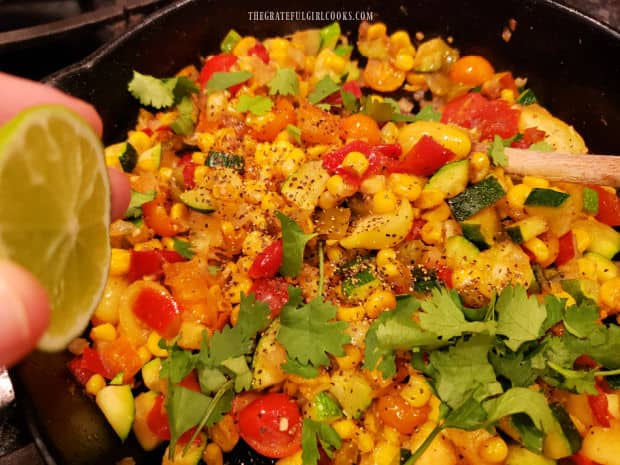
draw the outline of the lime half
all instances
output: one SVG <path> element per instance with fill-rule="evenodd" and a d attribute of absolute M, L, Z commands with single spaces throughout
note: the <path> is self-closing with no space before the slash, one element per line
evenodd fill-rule
<path fill-rule="evenodd" d="M 0 258 L 8 258 L 30 270 L 40 281 L 48 292 L 52 309 L 50 326 L 39 342 L 38 348 L 48 351 L 61 350 L 84 330 L 99 300 L 107 278 L 110 258 L 109 232 L 110 190 L 101 142 L 88 123 L 72 112 L 60 106 L 46 105 L 29 109 L 21 113 L 0 129 Z"/>

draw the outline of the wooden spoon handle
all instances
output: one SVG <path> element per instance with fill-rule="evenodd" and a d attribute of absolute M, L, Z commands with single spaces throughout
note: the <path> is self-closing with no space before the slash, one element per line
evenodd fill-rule
<path fill-rule="evenodd" d="M 522 149 L 506 148 L 505 152 L 509 161 L 504 171 L 512 174 L 521 175 L 540 176 L 550 180 L 589 184 L 587 183 L 616 187 L 620 187 L 620 156 L 602 155 L 580 155 L 557 153 L 548 153 Z"/>

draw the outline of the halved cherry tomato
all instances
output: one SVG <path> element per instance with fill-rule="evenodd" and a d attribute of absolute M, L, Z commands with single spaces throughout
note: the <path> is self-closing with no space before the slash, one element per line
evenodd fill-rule
<path fill-rule="evenodd" d="M 402 396 L 395 392 L 382 396 L 377 399 L 376 408 L 379 417 L 383 422 L 386 425 L 396 429 L 402 434 L 410 434 L 419 426 L 426 422 L 431 408 L 427 405 L 420 407 L 414 407 L 407 402 Z"/>
<path fill-rule="evenodd" d="M 147 416 L 147 425 L 152 432 L 162 440 L 170 440 L 170 434 L 168 418 L 164 405 L 164 395 L 158 395 L 154 404 Z"/>
<path fill-rule="evenodd" d="M 362 180 L 372 175 L 391 171 L 393 166 L 398 163 L 398 158 L 402 152 L 402 147 L 398 144 L 384 144 L 372 146 L 366 142 L 361 140 L 355 140 L 333 151 L 326 153 L 322 158 L 322 166 L 331 174 L 340 174 L 350 185 L 358 185 Z M 362 177 L 350 168 L 341 166 L 344 159 L 352 150 L 365 154 L 369 162 L 368 168 Z"/>
<path fill-rule="evenodd" d="M 275 318 L 279 315 L 282 308 L 289 298 L 288 291 L 288 285 L 284 278 L 274 277 L 276 278 L 261 278 L 254 280 L 250 292 L 255 294 L 256 300 L 268 304 L 271 310 L 271 318 Z"/>
<path fill-rule="evenodd" d="M 609 411 L 608 399 L 601 387 L 597 385 L 596 387 L 598 391 L 598 395 L 587 395 L 589 405 L 593 415 L 598 425 L 605 427 L 609 427 L 611 415 Z"/>
<path fill-rule="evenodd" d="M 302 141 L 312 144 L 338 144 L 342 141 L 339 136 L 340 121 L 339 117 L 321 109 L 302 100 L 297 111 L 297 118 L 298 126 L 301 131 L 301 137 Z"/>
<path fill-rule="evenodd" d="M 157 234 L 163 237 L 170 237 L 175 235 L 179 232 L 179 227 L 175 221 L 169 216 L 165 206 L 165 196 L 160 193 L 155 199 L 142 205 L 143 216 L 145 224 L 152 229 Z"/>
<path fill-rule="evenodd" d="M 275 240 L 262 251 L 255 259 L 248 272 L 249 277 L 253 279 L 262 278 L 270 278 L 276 275 L 282 263 L 283 257 L 283 245 L 282 240 Z"/>
<path fill-rule="evenodd" d="M 177 252 L 170 250 L 135 250 L 131 250 L 130 266 L 127 275 L 128 280 L 132 282 L 145 276 L 153 276 L 156 280 L 163 274 L 163 262 L 174 263 L 186 260 Z"/>
<path fill-rule="evenodd" d="M 616 194 L 610 192 L 600 186 L 595 186 L 593 185 L 588 187 L 590 187 L 598 192 L 599 207 L 596 219 L 601 222 L 611 226 L 620 226 L 620 197 Z"/>
<path fill-rule="evenodd" d="M 103 364 L 97 351 L 89 347 L 86 347 L 81 354 L 72 359 L 67 365 L 69 370 L 79 384 L 85 385 L 92 375 L 99 374 L 105 378 L 109 379 L 113 378 Z"/>
<path fill-rule="evenodd" d="M 575 237 L 571 229 L 569 231 L 560 237 L 559 238 L 559 251 L 555 261 L 556 266 L 560 266 L 566 263 L 576 256 L 576 252 L 577 250 Z"/>
<path fill-rule="evenodd" d="M 125 336 L 121 336 L 111 342 L 99 342 L 97 348 L 102 363 L 105 369 L 109 374 L 111 378 L 122 372 L 123 374 L 123 382 L 127 384 L 130 383 L 133 377 L 141 368 L 143 363 L 137 351 Z"/>
<path fill-rule="evenodd" d="M 270 60 L 268 52 L 266 48 L 262 43 L 258 42 L 257 44 L 250 48 L 247 53 L 249 57 L 254 55 L 257 56 L 266 64 L 268 64 Z"/>
<path fill-rule="evenodd" d="M 381 141 L 381 131 L 376 121 L 368 116 L 360 113 L 356 113 L 343 119 L 341 125 L 341 137 L 346 140 L 350 140 L 354 139 L 359 140 L 363 140 L 372 145 L 378 145 Z"/>
<path fill-rule="evenodd" d="M 136 297 L 133 303 L 132 310 L 136 317 L 149 327 L 165 338 L 169 338 L 173 337 L 178 333 L 181 323 L 181 311 L 172 296 L 164 292 L 160 292 L 150 287 L 144 287 Z"/>
<path fill-rule="evenodd" d="M 449 161 L 455 158 L 455 154 L 451 151 L 438 143 L 428 135 L 424 135 L 420 139 L 402 159 L 391 168 L 391 172 L 402 172 L 422 176 L 429 176 L 436 172 L 437 170 Z"/>
<path fill-rule="evenodd" d="M 200 72 L 199 81 L 203 88 L 215 72 L 227 72 L 237 61 L 237 57 L 231 54 L 222 53 L 211 57 L 206 60 Z"/>
<path fill-rule="evenodd" d="M 302 420 L 299 408 L 293 399 L 284 393 L 270 393 L 259 397 L 239 412 L 238 428 L 240 436 L 256 451 L 269 458 L 280 458 L 288 456 L 299 450 L 301 445 Z"/>
<path fill-rule="evenodd" d="M 262 116 L 256 116 L 249 114 L 246 120 L 247 124 L 251 127 L 254 137 L 258 140 L 263 142 L 267 141 L 271 142 L 276 138 L 278 134 L 290 124 L 294 124 L 296 119 L 295 109 L 292 103 L 287 99 L 283 97 L 278 97 L 272 112 Z"/>
<path fill-rule="evenodd" d="M 483 57 L 478 55 L 467 55 L 460 58 L 450 67 L 449 76 L 451 80 L 473 86 L 479 86 L 494 75 L 494 69 L 490 62 Z"/>

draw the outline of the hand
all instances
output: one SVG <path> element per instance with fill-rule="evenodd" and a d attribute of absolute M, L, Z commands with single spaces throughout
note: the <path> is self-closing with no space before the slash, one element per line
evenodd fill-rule
<path fill-rule="evenodd" d="M 48 298 L 45 290 L 32 274 L 19 266 L 7 260 L 0 260 L 0 366 L 11 366 L 33 349 L 48 324 L 50 311 Z M 100 137 L 102 133 L 102 121 L 94 108 L 86 102 L 67 95 L 56 89 L 42 84 L 13 76 L 0 72 L 0 126 L 22 110 L 35 105 L 51 103 L 64 105 L 80 115 L 88 121 Z M 109 174 L 112 196 L 111 201 L 111 215 L 113 219 L 121 217 L 127 208 L 129 200 L 129 185 L 126 176 L 114 169 L 109 169 Z"/>

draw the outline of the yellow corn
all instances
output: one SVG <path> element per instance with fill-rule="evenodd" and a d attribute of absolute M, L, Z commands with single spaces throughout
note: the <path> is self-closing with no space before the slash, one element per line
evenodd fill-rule
<path fill-rule="evenodd" d="M 376 258 L 376 263 L 378 267 L 382 267 L 388 264 L 392 264 L 396 259 L 396 254 L 395 250 L 390 248 L 385 248 L 387 249 L 382 249 L 377 253 Z"/>
<path fill-rule="evenodd" d="M 110 276 L 124 276 L 129 271 L 131 259 L 131 254 L 129 250 L 116 248 L 112 248 L 111 253 L 110 271 L 109 272 Z"/>
<path fill-rule="evenodd" d="M 120 164 L 119 157 L 121 152 L 124 148 L 124 143 L 123 142 L 115 144 L 105 147 L 104 151 L 106 163 L 107 167 L 114 167 L 118 169 L 122 169 Z"/>
<path fill-rule="evenodd" d="M 212 149 L 215 139 L 213 135 L 209 133 L 204 132 L 196 134 L 196 142 L 202 153 L 208 153 Z"/>
<path fill-rule="evenodd" d="M 383 439 L 389 443 L 392 444 L 399 444 L 400 442 L 400 437 L 399 432 L 395 429 L 391 427 L 384 426 L 382 434 Z"/>
<path fill-rule="evenodd" d="M 141 131 L 130 131 L 128 137 L 128 141 L 135 149 L 139 154 L 150 148 L 151 144 L 151 140 L 149 136 L 145 132 Z"/>
<path fill-rule="evenodd" d="M 161 239 L 161 241 L 162 245 L 165 250 L 175 250 L 175 242 L 173 238 L 169 237 L 165 237 Z"/>
<path fill-rule="evenodd" d="M 347 62 L 344 58 L 337 55 L 332 52 L 328 56 L 326 62 L 327 66 L 333 71 L 338 74 L 340 74 L 346 69 Z"/>
<path fill-rule="evenodd" d="M 357 347 L 350 344 L 344 345 L 345 355 L 341 357 L 337 357 L 336 360 L 339 368 L 344 370 L 353 369 L 357 367 L 361 363 L 362 359 L 362 354 L 361 350 Z"/>
<path fill-rule="evenodd" d="M 376 318 L 384 311 L 395 308 L 396 304 L 396 299 L 394 293 L 388 290 L 376 290 L 365 301 L 364 305 L 367 315 L 371 318 Z"/>
<path fill-rule="evenodd" d="M 273 192 L 266 192 L 261 201 L 261 208 L 266 211 L 273 211 L 279 208 L 283 204 L 282 199 L 277 193 Z"/>
<path fill-rule="evenodd" d="M 380 22 L 372 24 L 368 27 L 367 33 L 367 37 L 369 40 L 378 39 L 385 37 L 387 32 L 387 26 L 383 23 Z"/>
<path fill-rule="evenodd" d="M 387 122 L 381 129 L 381 143 L 388 144 L 395 143 L 397 139 L 399 130 L 395 123 L 391 122 Z"/>
<path fill-rule="evenodd" d="M 195 167 L 194 172 L 194 180 L 195 184 L 199 185 L 203 183 L 207 176 L 209 172 L 209 167 L 202 165 Z"/>
<path fill-rule="evenodd" d="M 548 260 L 550 256 L 550 251 L 545 242 L 538 238 L 539 237 L 534 237 L 523 244 L 524 247 L 533 254 L 537 261 L 535 262 L 542 263 Z"/>
<path fill-rule="evenodd" d="M 388 190 L 383 190 L 374 194 L 372 200 L 372 209 L 373 213 L 378 214 L 390 213 L 395 211 L 397 207 L 397 199 L 394 193 Z"/>
<path fill-rule="evenodd" d="M 209 435 L 216 444 L 225 452 L 229 452 L 234 448 L 238 441 L 239 437 L 233 417 L 231 414 L 227 414 L 219 421 L 215 425 L 209 429 Z"/>
<path fill-rule="evenodd" d="M 192 162 L 198 165 L 202 165 L 206 162 L 207 153 L 201 151 L 197 151 L 192 153 Z"/>
<path fill-rule="evenodd" d="M 260 253 L 261 253 L 267 244 L 264 235 L 261 231 L 255 230 L 248 233 L 245 238 L 242 245 L 242 250 L 244 254 L 249 257 L 256 257 Z"/>
<path fill-rule="evenodd" d="M 341 439 L 351 439 L 355 434 L 357 430 L 357 427 L 353 420 L 347 418 L 347 419 L 338 420 L 331 425 L 337 433 Z"/>
<path fill-rule="evenodd" d="M 146 346 L 142 346 L 137 349 L 137 354 L 143 365 L 145 364 L 152 359 L 153 356 Z"/>
<path fill-rule="evenodd" d="M 381 175 L 372 175 L 363 180 L 360 186 L 360 192 L 365 194 L 370 195 L 374 194 L 384 189 L 386 185 L 386 180 L 385 176 Z"/>
<path fill-rule="evenodd" d="M 342 260 L 344 256 L 344 253 L 342 248 L 336 245 L 332 245 L 334 246 L 328 246 L 326 249 L 326 254 L 327 256 L 329 261 L 334 263 L 338 262 Z"/>
<path fill-rule="evenodd" d="M 532 187 L 525 184 L 517 184 L 509 189 L 506 196 L 507 201 L 510 206 L 514 208 L 523 208 L 525 201 L 531 192 L 532 191 Z"/>
<path fill-rule="evenodd" d="M 203 452 L 203 458 L 204 462 L 208 465 L 223 465 L 223 454 L 221 448 L 216 444 L 212 442 L 208 444 Z"/>
<path fill-rule="evenodd" d="M 534 176 L 529 176 L 525 175 L 522 180 L 522 183 L 527 185 L 531 187 L 547 188 L 550 184 L 548 180 L 540 177 Z"/>
<path fill-rule="evenodd" d="M 234 55 L 238 56 L 242 56 L 246 55 L 250 49 L 256 45 L 257 39 L 251 36 L 245 36 L 236 44 L 232 51 Z"/>
<path fill-rule="evenodd" d="M 367 453 L 373 450 L 374 446 L 374 440 L 371 434 L 367 432 L 362 432 L 357 436 L 357 441 L 358 449 L 363 453 Z"/>
<path fill-rule="evenodd" d="M 276 461 L 276 465 L 303 465 L 302 452 L 302 450 L 298 450 L 298 451 L 291 455 L 280 459 Z"/>
<path fill-rule="evenodd" d="M 361 320 L 364 316 L 365 312 L 364 307 L 360 305 L 356 306 L 339 306 L 337 312 L 337 319 L 341 321 L 352 322 Z"/>
<path fill-rule="evenodd" d="M 355 193 L 355 187 L 350 185 L 345 182 L 343 178 L 339 175 L 333 175 L 327 180 L 326 187 L 327 191 L 331 193 L 335 198 L 340 199 L 347 197 Z"/>
<path fill-rule="evenodd" d="M 403 53 L 401 50 L 396 57 L 394 63 L 395 67 L 403 71 L 408 71 L 412 69 L 414 65 L 414 60 L 413 56 L 409 53 Z"/>
<path fill-rule="evenodd" d="M 576 304 L 576 302 L 574 298 L 564 290 L 555 290 L 551 292 L 553 293 L 552 294 L 560 299 L 565 299 L 566 301 L 566 306 L 567 308 L 571 306 Z"/>
<path fill-rule="evenodd" d="M 191 321 L 184 321 L 181 325 L 179 332 L 179 335 L 177 343 L 182 349 L 192 349 L 199 350 L 201 347 L 203 331 L 209 331 L 205 325 Z"/>
<path fill-rule="evenodd" d="M 357 151 L 353 151 L 348 153 L 345 157 L 342 162 L 342 166 L 350 168 L 358 174 L 361 175 L 367 170 L 369 166 L 369 162 L 367 158 L 363 153 Z"/>
<path fill-rule="evenodd" d="M 494 463 L 503 463 L 508 455 L 508 447 L 505 441 L 499 436 L 492 436 L 492 437 L 485 439 L 480 445 L 477 452 L 484 461 Z"/>
<path fill-rule="evenodd" d="M 167 112 L 163 112 L 158 114 L 157 116 L 157 120 L 164 126 L 168 126 L 172 124 L 177 118 L 179 114 L 175 111 L 169 111 Z"/>
<path fill-rule="evenodd" d="M 332 208 L 337 206 L 338 202 L 338 199 L 332 195 L 329 191 L 324 191 L 320 196 L 318 202 L 318 206 L 322 209 L 324 210 Z"/>
<path fill-rule="evenodd" d="M 451 215 L 451 211 L 447 203 L 443 202 L 435 208 L 425 211 L 421 216 L 422 218 L 430 222 L 434 221 L 435 222 L 440 222 L 448 219 Z"/>
<path fill-rule="evenodd" d="M 421 239 L 427 244 L 432 244 L 436 245 L 440 244 L 443 240 L 444 236 L 444 232 L 443 223 L 440 221 L 428 221 L 422 226 L 420 233 Z"/>
<path fill-rule="evenodd" d="M 408 32 L 402 30 L 398 30 L 390 35 L 390 40 L 391 44 L 395 45 L 397 49 L 413 47 Z"/>
<path fill-rule="evenodd" d="M 609 308 L 613 311 L 620 311 L 620 277 L 616 277 L 606 281 L 600 286 L 599 291 L 599 301 L 605 306 Z"/>
<path fill-rule="evenodd" d="M 115 326 L 109 323 L 104 323 L 93 327 L 90 332 L 90 337 L 94 342 L 105 341 L 110 342 L 115 340 L 117 336 L 117 332 Z"/>
<path fill-rule="evenodd" d="M 589 233 L 583 229 L 578 228 L 574 228 L 572 231 L 576 242 L 577 249 L 579 253 L 583 253 L 590 244 L 591 240 Z"/>
<path fill-rule="evenodd" d="M 414 407 L 422 407 L 428 404 L 432 396 L 432 392 L 430 387 L 423 376 L 415 375 L 411 376 L 406 386 L 400 391 L 400 395 L 411 405 Z"/>
<path fill-rule="evenodd" d="M 85 385 L 86 392 L 92 395 L 96 395 L 102 388 L 106 386 L 106 382 L 102 375 L 98 374 L 93 374 L 88 380 Z"/>
<path fill-rule="evenodd" d="M 175 202 L 172 206 L 170 210 L 170 215 L 171 219 L 176 220 L 186 219 L 189 213 L 188 209 L 186 205 L 180 202 Z"/>
<path fill-rule="evenodd" d="M 469 167 L 469 178 L 471 182 L 476 183 L 480 181 L 486 177 L 489 171 L 490 167 L 490 162 L 489 158 L 487 154 L 483 152 L 478 151 L 471 154 L 470 158 Z"/>
<path fill-rule="evenodd" d="M 392 465 L 398 463 L 400 455 L 400 447 L 394 444 L 387 441 L 381 441 L 374 447 L 373 454 L 373 459 L 372 463 L 375 465 Z"/>
<path fill-rule="evenodd" d="M 505 101 L 509 104 L 511 105 L 515 102 L 515 97 L 514 93 L 512 89 L 502 89 L 500 92 L 500 98 Z"/>
<path fill-rule="evenodd" d="M 596 281 L 597 279 L 597 266 L 596 262 L 586 257 L 582 257 L 577 259 L 577 264 L 578 270 L 580 274 L 583 278 L 587 278 Z"/>
<path fill-rule="evenodd" d="M 159 175 L 158 173 L 159 181 L 163 182 L 167 183 L 172 177 L 173 172 L 172 168 L 168 167 L 161 167 L 159 170 Z"/>
<path fill-rule="evenodd" d="M 412 175 L 399 173 L 393 173 L 388 178 L 388 186 L 395 194 L 412 202 L 417 200 L 422 193 L 422 186 L 424 181 L 420 178 Z"/>
<path fill-rule="evenodd" d="M 223 235 L 227 236 L 231 236 L 234 232 L 235 228 L 233 223 L 229 221 L 223 221 L 220 226 Z"/>
<path fill-rule="evenodd" d="M 228 291 L 229 298 L 231 303 L 236 304 L 241 302 L 241 293 L 248 294 L 252 286 L 252 280 L 246 276 L 240 275 L 236 275 L 234 279 L 235 284 L 230 287 Z"/>
<path fill-rule="evenodd" d="M 160 336 L 156 331 L 152 331 L 149 335 L 147 339 L 146 347 L 151 353 L 153 355 L 157 357 L 168 357 L 168 351 L 159 347 L 159 342 L 162 338 Z"/>
<path fill-rule="evenodd" d="M 415 200 L 414 205 L 416 207 L 424 210 L 439 206 L 445 198 L 445 194 L 437 189 L 428 188 L 422 190 L 419 197 Z"/>

